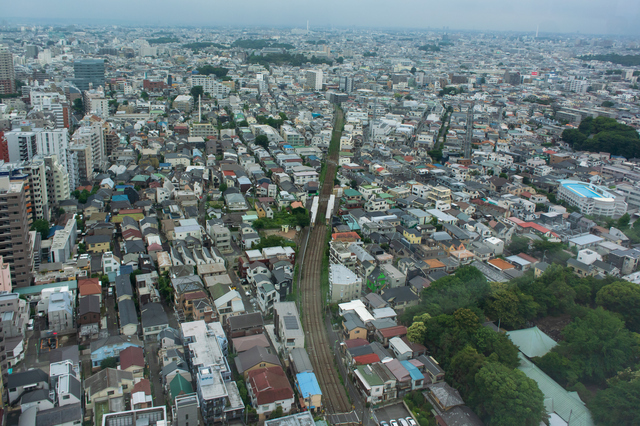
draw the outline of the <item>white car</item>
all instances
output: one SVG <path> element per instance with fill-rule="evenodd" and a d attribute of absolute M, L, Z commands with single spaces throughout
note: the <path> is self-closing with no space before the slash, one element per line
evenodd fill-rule
<path fill-rule="evenodd" d="M 400 425 L 403 426 L 409 426 L 408 422 L 403 418 L 400 418 L 399 421 Z"/>
<path fill-rule="evenodd" d="M 34 330 L 34 320 L 33 318 L 28 320 L 27 330 L 31 331 Z"/>
<path fill-rule="evenodd" d="M 408 422 L 410 426 L 417 426 L 417 424 L 415 420 L 411 417 L 406 417 L 406 421 Z"/>
<path fill-rule="evenodd" d="M 390 425 L 393 426 L 398 426 L 398 422 L 395 420 L 390 420 Z"/>

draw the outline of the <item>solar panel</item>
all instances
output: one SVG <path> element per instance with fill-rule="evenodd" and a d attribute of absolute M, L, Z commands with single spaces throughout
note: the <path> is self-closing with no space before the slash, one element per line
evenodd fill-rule
<path fill-rule="evenodd" d="M 299 325 L 296 316 L 290 315 L 289 316 L 285 316 L 283 317 L 286 329 L 295 330 L 299 329 Z"/>

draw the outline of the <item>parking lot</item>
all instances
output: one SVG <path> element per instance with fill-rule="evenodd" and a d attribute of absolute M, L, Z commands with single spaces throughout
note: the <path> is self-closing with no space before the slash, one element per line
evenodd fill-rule
<path fill-rule="evenodd" d="M 406 419 L 406 417 L 413 417 L 411 413 L 405 406 L 402 402 L 400 402 L 395 404 L 386 406 L 378 409 L 374 410 L 374 418 L 379 425 L 383 421 L 390 425 L 390 420 Z"/>

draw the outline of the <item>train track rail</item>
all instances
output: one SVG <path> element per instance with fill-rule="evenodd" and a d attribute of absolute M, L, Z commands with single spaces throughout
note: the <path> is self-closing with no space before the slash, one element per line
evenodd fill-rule
<path fill-rule="evenodd" d="M 327 168 L 324 181 L 322 186 L 316 223 L 311 230 L 304 258 L 301 264 L 302 276 L 300 283 L 301 305 L 303 324 L 306 335 L 307 350 L 322 392 L 325 411 L 331 413 L 342 413 L 349 412 L 352 408 L 336 367 L 333 352 L 335 342 L 330 342 L 323 315 L 323 296 L 321 286 L 322 264 L 324 252 L 326 248 L 326 237 L 328 229 L 325 220 L 328 201 L 333 189 L 333 184 L 336 174 L 339 149 L 330 150 L 330 155 L 326 163 Z M 342 113 L 341 109 L 336 109 L 336 121 L 332 141 L 339 143 L 341 133 Z"/>

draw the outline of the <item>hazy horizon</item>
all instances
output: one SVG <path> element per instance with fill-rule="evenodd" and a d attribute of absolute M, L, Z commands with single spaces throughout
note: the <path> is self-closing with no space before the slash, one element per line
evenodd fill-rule
<path fill-rule="evenodd" d="M 116 0 L 97 8 L 94 3 L 66 0 L 56 2 L 33 0 L 26 3 L 8 3 L 3 8 L 3 22 L 9 21 L 13 24 L 36 25 L 67 23 L 95 25 L 157 26 L 246 27 L 250 26 L 304 28 L 308 19 L 310 28 L 377 28 L 418 30 L 450 28 L 450 30 L 535 32 L 538 27 L 540 33 L 577 33 L 599 35 L 640 35 L 640 2 L 632 0 L 620 0 L 613 2 L 602 0 L 573 0 L 545 1 L 537 3 L 490 0 L 479 2 L 468 0 L 455 0 L 446 3 L 424 2 L 413 0 L 386 2 L 379 0 L 356 0 L 307 3 L 282 0 L 263 2 L 248 0 L 240 4 L 230 2 L 219 4 L 198 0 L 188 0 L 178 3 L 164 0 L 132 2 Z"/>

